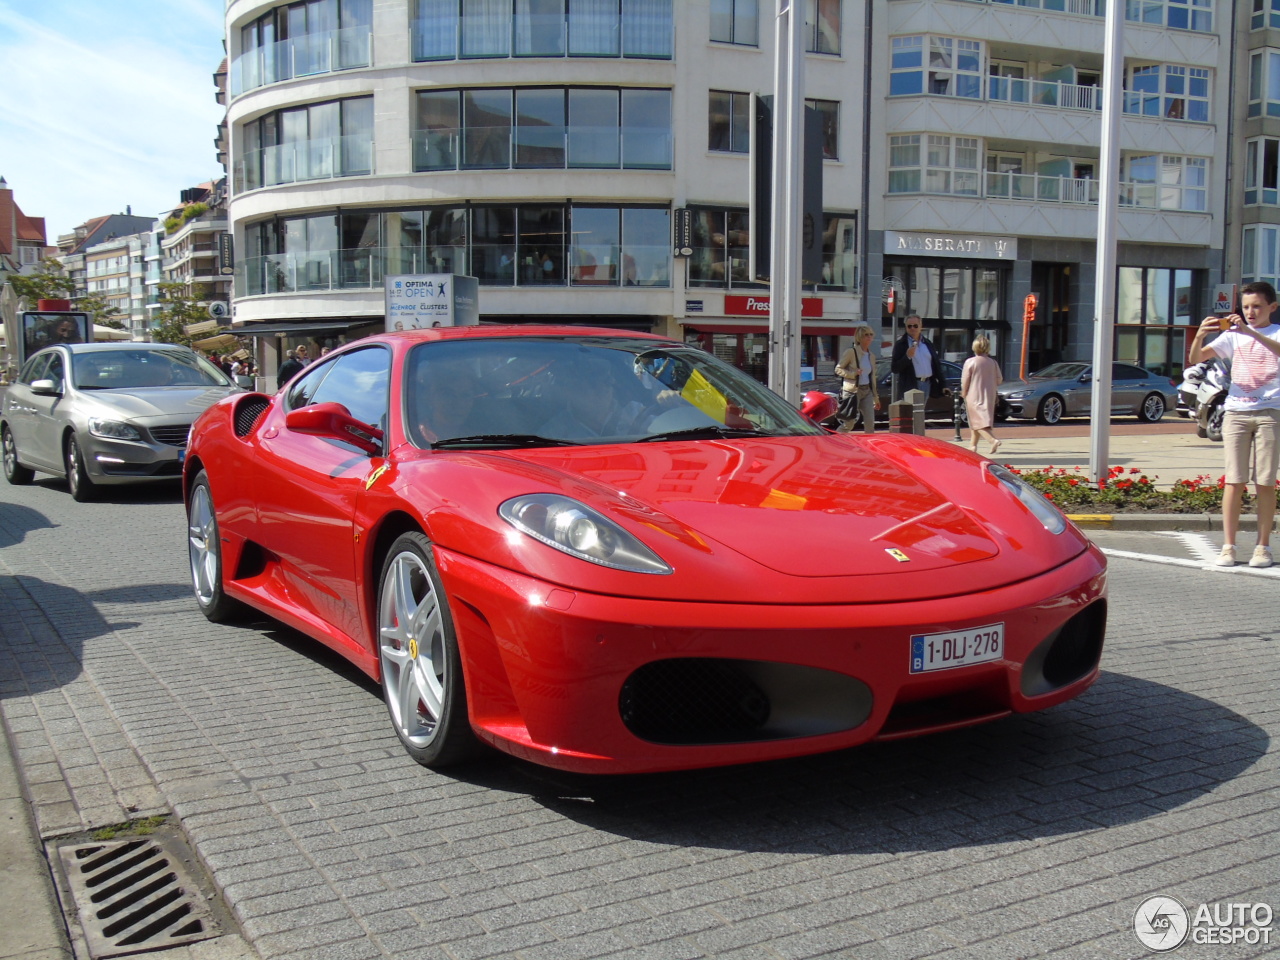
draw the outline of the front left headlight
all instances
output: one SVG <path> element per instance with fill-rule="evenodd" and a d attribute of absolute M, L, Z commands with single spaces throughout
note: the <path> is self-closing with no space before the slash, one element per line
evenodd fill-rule
<path fill-rule="evenodd" d="M 1061 534 L 1066 528 L 1067 522 L 1063 514 L 1040 493 L 1008 469 L 998 464 L 989 463 L 986 468 L 1029 509 L 1052 534 Z"/>
<path fill-rule="evenodd" d="M 642 542 L 614 522 L 579 501 L 557 494 L 532 494 L 516 497 L 501 504 L 498 511 L 500 516 L 519 531 L 571 556 L 618 570 L 650 574 L 670 574 L 673 570 Z"/>
<path fill-rule="evenodd" d="M 95 436 L 107 439 L 138 441 L 142 439 L 138 430 L 130 424 L 119 421 L 92 417 L 88 420 L 90 433 Z"/>

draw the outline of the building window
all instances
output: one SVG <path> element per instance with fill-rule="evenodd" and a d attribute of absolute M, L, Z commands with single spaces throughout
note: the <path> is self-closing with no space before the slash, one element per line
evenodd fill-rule
<path fill-rule="evenodd" d="M 1267 27 L 1280 27 L 1280 0 L 1253 0 L 1250 26 L 1251 30 L 1263 29 Z"/>
<path fill-rule="evenodd" d="M 921 135 L 916 134 L 890 137 L 889 193 L 934 193 L 979 196 L 981 192 L 981 145 L 979 139 L 935 134 Z"/>
<path fill-rule="evenodd" d="M 410 51 L 415 61 L 520 57 L 614 57 L 671 60 L 673 49 L 672 0 L 414 0 Z"/>
<path fill-rule="evenodd" d="M 841 51 L 841 17 L 840 0 L 806 0 L 805 9 L 805 45 L 806 52 L 838 55 Z"/>
<path fill-rule="evenodd" d="M 591 88 L 484 88 L 473 90 L 431 90 L 418 92 L 414 134 L 414 168 L 417 172 L 464 169 L 542 168 L 672 169 L 671 94 L 669 90 Z"/>
<path fill-rule="evenodd" d="M 236 165 L 235 188 L 237 192 L 280 184 L 337 177 L 368 175 L 373 172 L 373 97 L 363 97 L 304 105 L 274 112 L 243 125 L 241 139 L 241 155 Z"/>
<path fill-rule="evenodd" d="M 1127 0 L 1125 16 L 1128 21 L 1202 32 L 1213 32 L 1213 0 Z"/>
<path fill-rule="evenodd" d="M 749 213 L 745 210 L 690 207 L 693 217 L 693 253 L 688 260 L 688 286 L 693 287 L 713 287 L 739 289 L 762 289 L 768 285 L 752 280 L 749 267 L 750 249 Z M 826 213 L 824 217 L 822 280 L 808 289 L 852 292 L 858 288 L 857 214 Z"/>
<path fill-rule="evenodd" d="M 1117 271 L 1116 312 L 1117 325 L 1114 359 L 1119 364 L 1133 364 L 1163 376 L 1178 377 L 1182 370 L 1187 328 L 1193 324 L 1193 307 L 1198 302 L 1197 272 L 1192 270 L 1136 267 L 1120 267 Z M 1135 371 L 1128 371 L 1130 376 L 1137 377 Z"/>
<path fill-rule="evenodd" d="M 670 210 L 662 207 L 559 204 L 480 204 L 405 210 L 366 210 L 271 219 L 247 226 L 245 237 L 245 259 L 236 280 L 238 296 L 327 289 L 367 289 L 380 287 L 387 275 L 422 273 L 469 273 L 488 286 L 608 286 L 669 287 L 670 283 Z"/>
<path fill-rule="evenodd" d="M 1126 89 L 1124 95 L 1124 112 L 1132 115 L 1209 122 L 1209 69 L 1176 65 L 1148 64 L 1131 66 L 1126 70 Z"/>
<path fill-rule="evenodd" d="M 372 0 L 308 0 L 279 7 L 240 28 L 240 52 L 230 65 L 231 96 L 268 84 L 294 78 L 371 65 Z"/>
<path fill-rule="evenodd" d="M 806 105 L 815 109 L 818 114 L 822 129 L 823 155 L 823 160 L 838 160 L 839 122 L 839 102 L 813 99 L 805 99 Z"/>
<path fill-rule="evenodd" d="M 708 149 L 715 152 L 749 153 L 752 94 L 712 90 L 709 94 L 709 126 Z"/>
<path fill-rule="evenodd" d="M 1280 117 L 1280 51 L 1265 49 L 1250 54 L 1249 91 L 1247 113 L 1249 117 L 1267 116 L 1272 117 Z"/>
<path fill-rule="evenodd" d="M 939 36 L 893 37 L 891 54 L 890 95 L 915 95 L 924 94 L 979 99 L 983 98 L 983 47 L 981 41 Z M 928 48 L 927 81 L 924 54 L 926 43 Z"/>
<path fill-rule="evenodd" d="M 856 213 L 838 214 L 827 213 L 824 218 L 822 281 L 818 286 L 819 290 L 853 292 L 858 289 L 858 223 Z"/>
<path fill-rule="evenodd" d="M 1266 281 L 1275 286 L 1280 285 L 1280 227 L 1260 224 L 1244 227 L 1242 241 L 1242 282 Z"/>
<path fill-rule="evenodd" d="M 1121 204 L 1144 208 L 1198 212 L 1207 212 L 1207 158 L 1172 155 L 1129 155 L 1121 157 Z"/>
<path fill-rule="evenodd" d="M 758 46 L 759 33 L 758 20 L 758 0 L 711 0 L 710 37 L 711 41 L 751 46 Z"/>
<path fill-rule="evenodd" d="M 1244 201 L 1246 205 L 1280 205 L 1280 176 L 1277 171 L 1280 166 L 1280 140 L 1270 137 L 1250 139 L 1246 144 L 1245 192 Z"/>

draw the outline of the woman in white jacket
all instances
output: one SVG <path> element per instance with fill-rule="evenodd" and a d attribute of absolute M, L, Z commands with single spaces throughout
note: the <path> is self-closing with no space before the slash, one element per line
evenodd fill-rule
<path fill-rule="evenodd" d="M 835 369 L 836 374 L 843 379 L 843 397 L 853 395 L 856 399 L 857 416 L 861 416 L 864 432 L 875 433 L 875 413 L 881 408 L 875 374 L 875 356 L 870 352 L 875 333 L 869 325 L 863 324 L 854 330 L 854 346 L 845 351 Z M 848 432 L 853 431 L 857 417 L 843 420 L 838 432 Z"/>

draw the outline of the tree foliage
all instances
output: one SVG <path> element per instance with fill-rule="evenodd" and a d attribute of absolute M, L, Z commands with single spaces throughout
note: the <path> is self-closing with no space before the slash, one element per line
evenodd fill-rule
<path fill-rule="evenodd" d="M 122 330 L 127 329 L 123 314 L 103 297 L 97 294 L 90 294 L 76 299 L 73 305 L 75 310 L 89 313 L 92 323 Z"/>
<path fill-rule="evenodd" d="M 191 346 L 197 338 L 189 337 L 183 330 L 184 326 L 209 320 L 207 308 L 202 302 L 207 298 L 207 293 L 201 285 L 194 285 L 190 294 L 186 284 L 173 282 L 161 282 L 158 289 L 159 298 L 163 306 L 155 315 L 151 328 L 152 341 Z"/>
<path fill-rule="evenodd" d="M 32 273 L 24 274 L 12 274 L 8 276 L 8 282 L 17 296 L 24 305 L 23 309 L 34 310 L 39 299 L 69 299 L 75 290 L 74 280 L 66 274 L 60 261 L 50 258 L 40 262 Z"/>

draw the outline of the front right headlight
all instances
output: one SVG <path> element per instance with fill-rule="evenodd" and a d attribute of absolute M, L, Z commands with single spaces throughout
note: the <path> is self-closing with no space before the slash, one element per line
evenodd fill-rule
<path fill-rule="evenodd" d="M 141 440 L 141 435 L 137 429 L 130 424 L 119 421 L 101 418 L 92 417 L 88 419 L 89 433 L 100 438 L 135 441 Z"/>
<path fill-rule="evenodd" d="M 1028 396 L 1031 391 L 1027 390 L 1021 390 L 1008 393 L 1004 395 L 1007 399 L 1022 399 Z"/>
<path fill-rule="evenodd" d="M 1052 534 L 1061 534 L 1066 528 L 1067 522 L 1063 514 L 1039 492 L 1005 467 L 994 463 L 988 463 L 987 469 L 1030 510 Z"/>
<path fill-rule="evenodd" d="M 501 504 L 498 511 L 500 516 L 519 531 L 571 556 L 618 570 L 650 574 L 670 574 L 673 570 L 642 542 L 614 522 L 579 501 L 557 494 L 532 494 L 516 497 Z"/>

